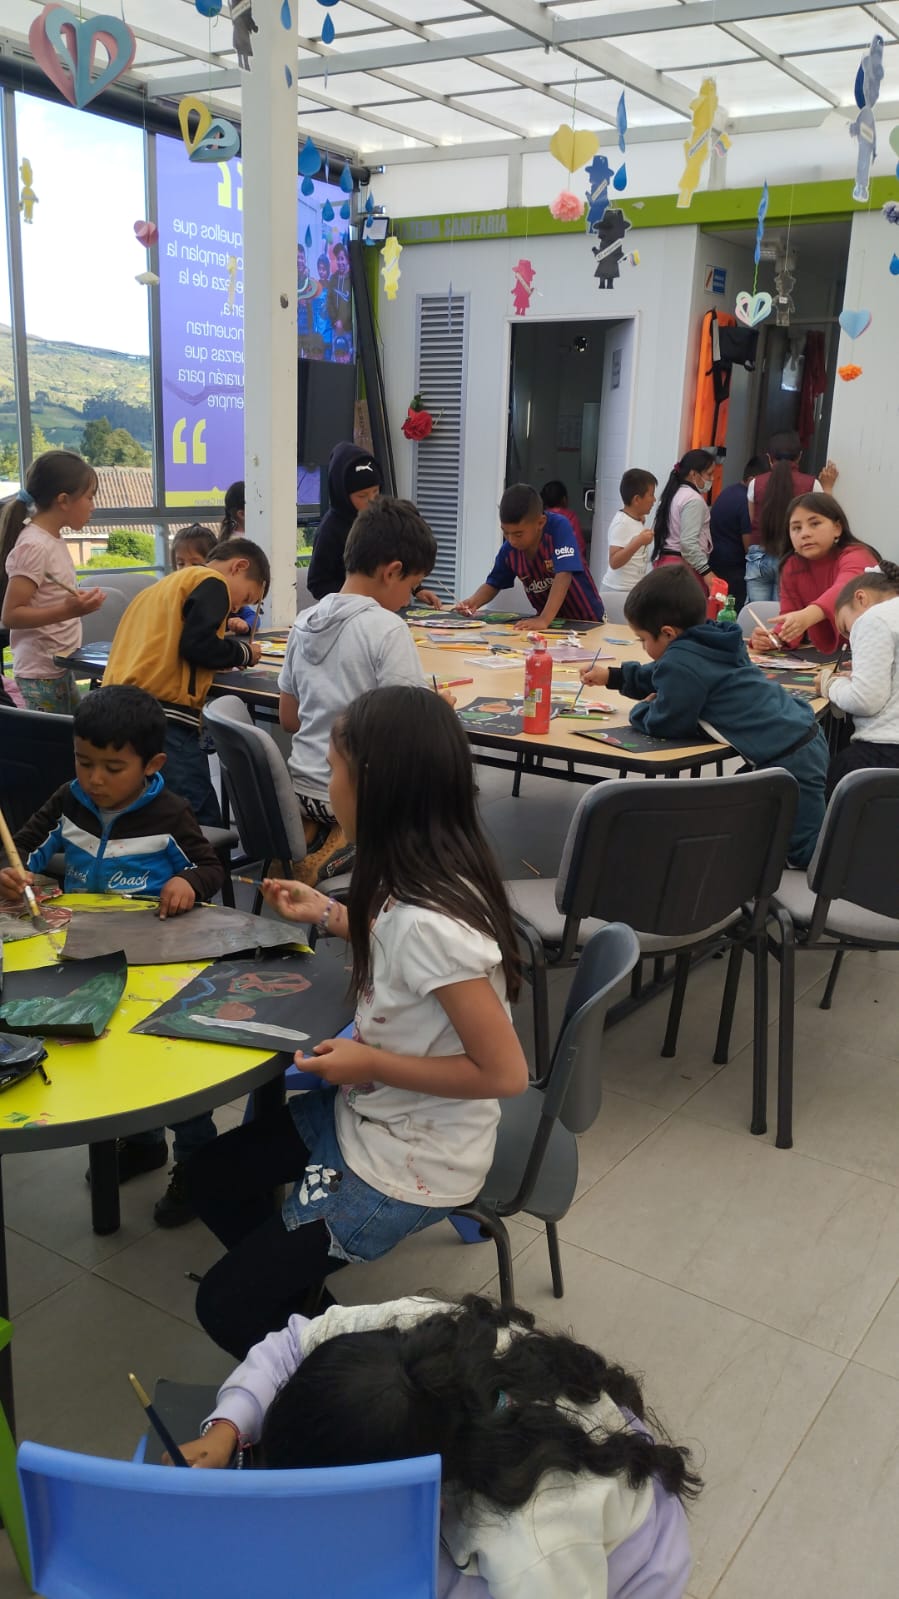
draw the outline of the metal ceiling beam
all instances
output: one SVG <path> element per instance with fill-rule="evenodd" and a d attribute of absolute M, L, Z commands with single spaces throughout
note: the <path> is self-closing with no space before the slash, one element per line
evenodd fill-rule
<path fill-rule="evenodd" d="M 899 39 L 899 25 L 886 15 L 881 6 L 877 4 L 863 4 L 862 9 L 885 35 L 893 39 Z"/>
<path fill-rule="evenodd" d="M 778 18 L 785 14 L 813 13 L 847 8 L 847 0 L 691 0 L 690 4 L 676 4 L 640 11 L 623 11 L 597 18 L 564 20 L 556 17 L 553 28 L 554 42 L 559 44 L 597 38 L 607 38 L 707 25 L 735 23 L 757 19 Z M 506 8 L 498 9 L 492 0 L 485 0 L 484 10 L 495 15 L 503 15 Z"/>
<path fill-rule="evenodd" d="M 818 81 L 804 72 L 791 61 L 763 45 L 755 38 L 740 27 L 733 25 L 723 25 L 720 30 L 737 42 L 753 49 L 759 57 L 833 107 L 839 106 L 840 98 Z"/>

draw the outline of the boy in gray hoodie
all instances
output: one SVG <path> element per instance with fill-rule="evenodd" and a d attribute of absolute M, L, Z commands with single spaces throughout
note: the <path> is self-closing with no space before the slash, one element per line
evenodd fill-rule
<path fill-rule="evenodd" d="M 328 748 L 333 720 L 359 695 L 375 687 L 404 685 L 428 688 L 417 650 L 404 620 L 397 615 L 432 569 L 437 551 L 435 536 L 409 501 L 379 496 L 359 514 L 348 537 L 344 554 L 346 577 L 339 593 L 331 593 L 298 616 L 290 633 L 279 681 L 279 721 L 293 736 L 288 766 L 308 824 L 306 831 L 311 851 L 295 869 L 296 878 L 312 884 L 347 868 L 352 852 L 329 806 Z"/>

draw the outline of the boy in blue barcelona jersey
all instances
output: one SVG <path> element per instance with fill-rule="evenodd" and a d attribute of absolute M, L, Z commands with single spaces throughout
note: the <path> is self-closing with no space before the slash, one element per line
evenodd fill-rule
<path fill-rule="evenodd" d="M 557 618 L 603 622 L 604 607 L 590 573 L 584 567 L 570 524 L 561 514 L 544 511 L 540 493 L 528 484 L 516 484 L 504 491 L 499 510 L 504 539 L 493 568 L 483 585 L 469 598 L 455 608 L 470 615 L 494 599 L 501 590 L 512 588 L 518 577 L 536 613 L 536 618 L 524 618 L 514 625 L 520 630 L 545 629 Z"/>

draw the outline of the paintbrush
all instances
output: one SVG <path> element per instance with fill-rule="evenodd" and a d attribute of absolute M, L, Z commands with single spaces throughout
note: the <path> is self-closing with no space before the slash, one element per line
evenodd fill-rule
<path fill-rule="evenodd" d="M 572 703 L 572 709 L 576 706 L 584 689 L 588 685 L 583 680 L 579 689 Z M 602 651 L 602 641 L 598 647 L 590 666 L 587 670 L 592 671 Z"/>
<path fill-rule="evenodd" d="M 775 649 L 780 650 L 784 649 L 783 641 L 767 627 L 759 616 L 749 604 L 745 609 L 747 609 L 750 615 L 760 629 L 773 642 Z"/>
<path fill-rule="evenodd" d="M 27 880 L 27 875 L 2 809 L 0 809 L 0 840 L 6 853 L 10 866 L 20 874 L 23 884 L 23 893 L 35 930 L 46 935 L 56 958 L 59 958 L 59 949 L 50 935 L 51 930 L 41 912 L 31 884 Z"/>
<path fill-rule="evenodd" d="M 82 596 L 82 591 L 71 586 L 52 574 L 45 573 L 45 580 L 59 587 L 72 596 L 80 599 Z"/>
<path fill-rule="evenodd" d="M 173 1465 L 177 1467 L 190 1468 L 190 1463 L 184 1456 L 164 1422 L 163 1422 L 135 1374 L 129 1372 L 129 1380 L 147 1416 L 148 1420 L 168 1453 Z"/>
<path fill-rule="evenodd" d="M 233 880 L 260 890 L 264 888 L 264 882 L 244 875 L 233 874 Z M 301 891 L 299 884 L 291 890 L 291 898 L 295 900 L 300 898 Z"/>

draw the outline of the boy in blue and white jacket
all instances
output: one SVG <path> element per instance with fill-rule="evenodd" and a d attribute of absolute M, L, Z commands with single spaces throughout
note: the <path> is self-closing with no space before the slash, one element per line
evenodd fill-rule
<path fill-rule="evenodd" d="M 705 597 L 692 569 L 682 563 L 658 567 L 634 585 L 625 602 L 625 618 L 650 658 L 650 664 L 626 662 L 620 667 L 595 666 L 581 672 L 582 683 L 605 685 L 641 702 L 631 713 L 629 721 L 647 735 L 691 744 L 705 735 L 732 746 L 752 769 L 780 767 L 792 773 L 799 786 L 799 800 L 789 847 L 788 865 L 805 868 L 813 854 L 824 816 L 828 746 L 809 703 L 792 696 L 751 661 L 738 624 L 705 621 Z"/>
<path fill-rule="evenodd" d="M 222 887 L 223 869 L 186 802 L 166 789 L 162 773 L 166 727 L 164 713 L 155 698 L 131 686 L 109 686 L 93 692 L 78 705 L 73 718 L 76 779 L 60 787 L 15 835 L 15 842 L 30 876 L 45 869 L 56 853 L 65 856 L 65 889 L 69 892 L 113 893 L 158 897 L 160 918 L 189 911 L 198 899 L 209 899 Z M 19 872 L 7 867 L 0 871 L 0 898 L 19 899 L 22 888 Z"/>

